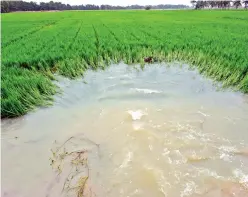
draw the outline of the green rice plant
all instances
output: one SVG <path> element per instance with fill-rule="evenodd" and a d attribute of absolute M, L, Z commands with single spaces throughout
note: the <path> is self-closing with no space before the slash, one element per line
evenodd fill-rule
<path fill-rule="evenodd" d="M 2 117 L 12 117 L 24 114 L 31 110 L 36 106 L 44 105 L 50 100 L 56 89 L 52 82 L 54 72 L 70 78 L 74 78 L 83 75 L 87 69 L 103 69 L 112 63 L 123 61 L 128 64 L 145 63 L 143 58 L 152 57 L 153 62 L 165 62 L 179 61 L 186 62 L 195 67 L 203 74 L 222 82 L 224 86 L 231 86 L 243 92 L 248 92 L 248 17 L 248 12 L 239 10 L 227 10 L 223 11 L 217 10 L 203 10 L 199 11 L 186 10 L 182 11 L 98 11 L 76 12 L 70 11 L 58 12 L 10 13 L 2 15 L 2 79 L 1 107 Z"/>
<path fill-rule="evenodd" d="M 13 117 L 22 115 L 33 109 L 37 106 L 42 106 L 51 104 L 52 99 L 53 101 L 52 95 L 56 93 L 56 88 L 54 84 L 50 80 L 40 73 L 16 67 L 12 67 L 8 68 L 2 68 L 2 72 L 1 97 L 1 117 Z"/>

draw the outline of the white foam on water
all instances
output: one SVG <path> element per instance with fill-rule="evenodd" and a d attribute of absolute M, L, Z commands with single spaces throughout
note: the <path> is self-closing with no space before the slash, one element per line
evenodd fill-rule
<path fill-rule="evenodd" d="M 220 155 L 220 159 L 222 159 L 222 160 L 231 162 L 231 156 L 225 153 L 221 153 Z"/>
<path fill-rule="evenodd" d="M 235 147 L 231 146 L 221 146 L 219 147 L 220 155 L 220 159 L 222 159 L 222 160 L 231 162 L 232 155 L 230 154 L 236 152 L 237 150 Z"/>
<path fill-rule="evenodd" d="M 219 150 L 225 151 L 223 152 L 233 153 L 237 151 L 236 147 L 232 146 L 221 146 L 220 145 Z"/>
<path fill-rule="evenodd" d="M 217 172 L 213 171 L 209 169 L 203 168 L 198 168 L 200 167 L 196 168 L 197 170 L 197 174 L 198 178 L 200 176 L 210 177 L 209 176 L 214 178 L 217 179 L 221 180 L 225 180 L 223 176 L 218 175 Z"/>
<path fill-rule="evenodd" d="M 188 182 L 184 185 L 184 190 L 181 192 L 180 197 L 189 196 L 193 194 L 193 192 L 194 194 L 197 188 L 197 185 L 192 181 Z"/>
<path fill-rule="evenodd" d="M 247 190 L 248 188 L 248 174 L 246 174 L 240 169 L 236 169 L 232 171 L 234 172 L 233 173 L 235 177 L 239 179 L 239 183 L 243 185 Z"/>
<path fill-rule="evenodd" d="M 140 92 L 146 94 L 155 94 L 162 93 L 162 91 L 155 90 L 149 89 L 135 88 L 131 90 L 135 90 L 136 92 Z"/>
<path fill-rule="evenodd" d="M 147 114 L 140 110 L 133 111 L 131 110 L 126 111 L 131 115 L 133 121 L 134 120 L 140 120 L 142 117 L 143 116 Z"/>

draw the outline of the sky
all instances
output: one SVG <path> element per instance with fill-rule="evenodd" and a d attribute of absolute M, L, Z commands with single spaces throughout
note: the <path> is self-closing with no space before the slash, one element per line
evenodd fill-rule
<path fill-rule="evenodd" d="M 61 2 L 67 4 L 67 3 L 71 5 L 91 4 L 99 5 L 104 4 L 115 5 L 119 5 L 124 6 L 137 4 L 140 5 L 149 5 L 168 4 L 179 4 L 190 5 L 190 0 L 116 0 L 118 1 L 114 0 L 52 0 L 55 2 Z M 38 2 L 36 3 L 43 2 L 48 2 L 51 0 L 32 0 L 34 2 Z M 26 1 L 30 1 L 31 0 L 26 0 Z"/>

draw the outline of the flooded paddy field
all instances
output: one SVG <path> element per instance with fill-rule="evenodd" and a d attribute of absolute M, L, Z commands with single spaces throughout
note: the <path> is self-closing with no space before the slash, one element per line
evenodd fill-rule
<path fill-rule="evenodd" d="M 216 84 L 200 75 L 197 71 L 189 69 L 187 65 L 170 64 L 145 66 L 142 71 L 139 66 L 134 67 L 121 64 L 114 65 L 103 71 L 94 72 L 88 70 L 83 79 L 71 80 L 59 77 L 57 84 L 62 88 L 62 93 L 56 96 L 54 105 L 37 111 L 16 119 L 6 119 L 2 121 L 2 197 L 40 197 L 79 196 L 76 186 L 85 177 L 84 191 L 81 190 L 81 196 L 112 197 L 148 197 L 155 196 L 182 197 L 186 196 L 193 197 L 248 197 L 248 96 L 229 90 L 222 90 Z M 54 167 L 53 151 L 58 147 L 62 147 L 66 153 L 75 151 L 87 158 L 87 165 L 75 182 L 69 187 L 64 186 L 71 172 L 70 161 L 63 161 L 58 170 L 58 165 Z"/>

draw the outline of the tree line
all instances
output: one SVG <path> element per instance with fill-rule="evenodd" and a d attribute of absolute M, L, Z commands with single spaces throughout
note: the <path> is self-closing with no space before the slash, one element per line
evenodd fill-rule
<path fill-rule="evenodd" d="M 103 5 L 99 5 L 101 6 L 91 4 L 83 5 L 74 5 L 64 4 L 60 2 L 55 2 L 51 1 L 47 3 L 43 2 L 42 1 L 39 5 L 35 2 L 15 1 L 2 1 L 1 4 L 1 13 L 5 13 L 19 11 L 39 11 L 60 10 L 111 10 L 132 9 L 148 9 L 146 8 L 153 9 L 177 9 L 188 8 L 188 6 L 184 5 L 165 5 L 147 6 L 136 5 L 126 6 L 121 6 Z"/>
<path fill-rule="evenodd" d="M 195 9 L 212 8 L 226 9 L 231 8 L 235 8 L 237 9 L 242 7 L 247 8 L 248 8 L 248 0 L 227 0 L 223 1 L 219 0 L 214 0 L 210 1 L 204 0 L 192 0 L 191 3 Z"/>

